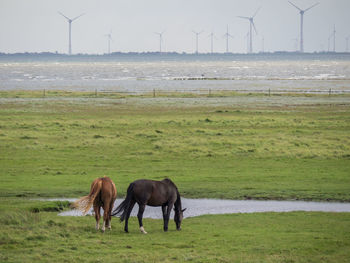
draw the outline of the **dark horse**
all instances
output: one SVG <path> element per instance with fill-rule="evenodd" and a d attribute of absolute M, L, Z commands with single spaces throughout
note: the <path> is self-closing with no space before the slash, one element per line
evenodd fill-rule
<path fill-rule="evenodd" d="M 88 212 L 92 205 L 94 209 L 96 222 L 96 230 L 100 229 L 99 228 L 99 221 L 101 216 L 100 213 L 101 206 L 104 210 L 102 231 L 104 232 L 106 226 L 111 230 L 111 212 L 113 208 L 114 203 L 117 196 L 117 191 L 115 185 L 112 180 L 108 177 L 101 177 L 103 178 L 98 178 L 93 181 L 91 185 L 91 189 L 89 195 L 81 198 L 76 201 L 72 204 L 73 207 L 81 211 L 85 214 Z"/>
<path fill-rule="evenodd" d="M 168 224 L 171 210 L 174 206 L 175 213 L 174 220 L 175 221 L 177 230 L 181 230 L 181 223 L 185 209 L 182 210 L 180 195 L 176 186 L 170 179 L 165 179 L 161 181 L 145 180 L 136 180 L 130 184 L 127 190 L 127 195 L 124 201 L 113 211 L 112 215 L 121 214 L 120 218 L 121 222 L 125 220 L 125 225 L 124 230 L 128 233 L 128 221 L 131 212 L 136 202 L 139 204 L 138 219 L 141 233 L 147 234 L 143 227 L 142 218 L 146 205 L 153 206 L 161 206 L 162 208 L 164 224 L 164 231 L 168 231 Z"/>

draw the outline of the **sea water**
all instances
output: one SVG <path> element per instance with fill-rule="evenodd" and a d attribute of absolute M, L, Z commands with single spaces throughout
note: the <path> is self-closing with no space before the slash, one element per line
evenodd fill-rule
<path fill-rule="evenodd" d="M 165 56 L 131 56 L 100 58 L 68 57 L 64 59 L 50 58 L 46 59 L 30 56 L 29 58 L 5 59 L 0 57 L 0 90 L 43 90 L 92 91 L 108 91 L 132 93 L 143 93 L 155 90 L 169 92 L 179 91 L 184 92 L 196 92 L 212 90 L 233 90 L 249 92 L 265 92 L 271 90 L 326 92 L 330 89 L 334 92 L 350 92 L 350 55 L 315 55 L 304 56 L 280 56 L 276 55 L 254 56 L 219 56 Z"/>

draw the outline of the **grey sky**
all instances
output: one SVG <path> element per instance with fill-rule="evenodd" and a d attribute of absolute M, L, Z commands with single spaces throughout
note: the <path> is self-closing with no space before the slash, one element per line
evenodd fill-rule
<path fill-rule="evenodd" d="M 165 51 L 188 52 L 192 53 L 195 49 L 195 37 L 191 30 L 204 31 L 199 38 L 199 52 L 210 52 L 210 39 L 208 35 L 213 31 L 217 38 L 214 42 L 214 52 L 224 52 L 226 47 L 224 36 L 228 24 L 230 33 L 234 35 L 234 39 L 230 39 L 230 51 L 244 53 L 247 49 L 247 42 L 245 38 L 249 28 L 249 22 L 236 16 L 250 16 L 254 14 L 258 7 L 263 6 L 255 18 L 255 23 L 259 34 L 253 36 L 253 46 L 254 52 L 261 51 L 263 36 L 264 40 L 265 51 L 294 50 L 295 46 L 295 38 L 299 37 L 299 29 L 300 17 L 299 12 L 285 0 L 104 0 L 0 0 L 0 52 L 40 52 L 45 51 L 67 53 L 68 47 L 68 22 L 56 12 L 60 11 L 69 17 L 75 17 L 83 13 L 87 13 L 72 23 L 72 47 L 73 53 L 107 53 L 107 39 L 104 35 L 112 31 L 112 36 L 114 40 L 111 44 L 111 51 L 157 51 L 159 47 L 158 37 L 154 32 L 165 30 L 163 45 Z M 305 13 L 304 20 L 304 47 L 306 52 L 328 50 L 328 39 L 335 23 L 337 32 L 336 37 L 336 51 L 345 51 L 345 37 L 350 35 L 350 0 L 292 0 L 295 4 L 304 9 L 320 1 L 319 5 Z"/>

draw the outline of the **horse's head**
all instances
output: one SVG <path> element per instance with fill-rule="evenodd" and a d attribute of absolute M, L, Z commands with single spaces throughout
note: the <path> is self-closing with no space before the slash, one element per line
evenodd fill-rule
<path fill-rule="evenodd" d="M 174 220 L 176 224 L 176 228 L 177 230 L 181 230 L 181 224 L 183 217 L 183 213 L 186 209 L 186 208 L 184 209 L 175 209 L 175 213 Z"/>

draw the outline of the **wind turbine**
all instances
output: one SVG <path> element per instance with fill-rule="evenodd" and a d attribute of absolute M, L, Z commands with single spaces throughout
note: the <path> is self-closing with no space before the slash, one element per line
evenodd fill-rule
<path fill-rule="evenodd" d="M 294 39 L 290 39 L 294 42 L 294 49 L 296 53 L 298 50 L 298 45 L 299 39 L 297 38 L 292 38 Z"/>
<path fill-rule="evenodd" d="M 263 35 L 262 37 L 262 53 L 266 52 L 265 51 L 265 39 Z"/>
<path fill-rule="evenodd" d="M 71 25 L 73 21 L 74 21 L 83 15 L 84 15 L 84 13 L 72 19 L 69 18 L 60 12 L 57 12 L 61 15 L 65 18 L 66 18 L 69 24 L 69 45 L 68 54 L 70 55 L 72 54 L 71 41 Z"/>
<path fill-rule="evenodd" d="M 349 44 L 348 46 L 349 42 L 349 39 L 350 35 L 349 35 L 345 38 L 346 42 L 346 52 L 349 52 Z"/>
<path fill-rule="evenodd" d="M 159 35 L 159 53 L 163 52 L 162 51 L 162 46 L 163 34 L 165 31 L 165 30 L 161 32 L 155 32 L 155 34 Z"/>
<path fill-rule="evenodd" d="M 289 3 L 299 10 L 300 16 L 300 52 L 304 52 L 304 48 L 303 33 L 303 19 L 304 13 L 314 7 L 320 3 L 316 3 L 308 8 L 303 10 L 294 4 L 292 2 L 288 1 Z"/>
<path fill-rule="evenodd" d="M 202 31 L 198 32 L 193 30 L 192 31 L 196 36 L 196 54 L 198 54 L 198 36 L 202 33 L 204 32 Z"/>
<path fill-rule="evenodd" d="M 110 30 L 110 33 L 105 35 L 108 39 L 108 54 L 110 54 L 110 43 L 113 39 L 112 38 L 112 33 Z"/>
<path fill-rule="evenodd" d="M 330 41 L 333 37 L 333 52 L 335 52 L 336 33 L 335 26 L 334 24 L 334 28 L 328 39 L 328 51 L 330 51 Z"/>
<path fill-rule="evenodd" d="M 211 34 L 210 33 L 208 37 L 212 38 L 211 39 L 211 54 L 213 54 L 213 44 L 214 40 L 213 42 L 214 38 L 217 39 L 215 36 L 215 35 L 212 31 Z"/>
<path fill-rule="evenodd" d="M 235 38 L 230 34 L 229 33 L 228 24 L 227 26 L 227 30 L 223 37 L 227 38 L 226 39 L 226 53 L 229 53 L 229 38 Z"/>
<path fill-rule="evenodd" d="M 250 24 L 249 37 L 249 48 L 248 53 L 252 53 L 253 52 L 252 43 L 252 29 L 253 27 L 255 32 L 257 35 L 257 31 L 254 23 L 254 18 L 258 12 L 261 8 L 260 6 L 256 11 L 254 15 L 251 17 L 237 16 L 240 18 L 246 19 L 249 20 Z"/>

